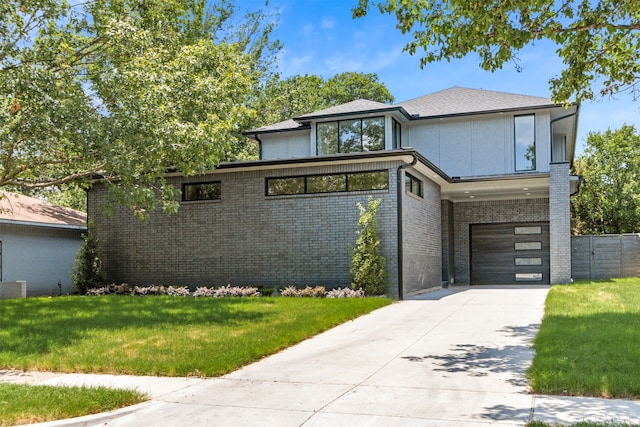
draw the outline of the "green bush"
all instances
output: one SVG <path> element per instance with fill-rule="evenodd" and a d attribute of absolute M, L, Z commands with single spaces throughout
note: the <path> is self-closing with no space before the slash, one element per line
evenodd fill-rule
<path fill-rule="evenodd" d="M 384 295 L 387 289 L 387 276 L 385 267 L 386 259 L 381 253 L 380 245 L 381 245 L 378 231 L 377 212 L 381 202 L 381 199 L 373 199 L 370 195 L 366 207 L 359 203 L 357 205 L 360 211 L 358 223 L 356 246 L 353 250 L 351 260 L 351 266 L 352 288 L 357 290 L 360 289 L 364 291 L 365 295 Z"/>
<path fill-rule="evenodd" d="M 75 289 L 82 294 L 86 294 L 88 289 L 96 288 L 104 285 L 106 277 L 104 272 L 101 267 L 101 261 L 98 252 L 98 240 L 95 235 L 95 228 L 92 223 L 89 223 L 87 232 L 83 234 L 83 240 L 75 260 L 75 267 L 72 272 L 72 278 Z"/>

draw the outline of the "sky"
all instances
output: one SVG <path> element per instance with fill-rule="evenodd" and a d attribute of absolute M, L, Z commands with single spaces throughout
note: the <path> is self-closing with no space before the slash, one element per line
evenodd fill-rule
<path fill-rule="evenodd" d="M 365 18 L 351 19 L 351 9 L 357 5 L 357 0 L 270 0 L 268 7 L 278 11 L 280 16 L 274 36 L 284 44 L 279 61 L 279 71 L 284 78 L 299 74 L 316 74 L 326 79 L 343 72 L 376 73 L 394 97 L 397 103 L 455 86 L 498 91 L 545 97 L 550 97 L 549 79 L 558 75 L 564 66 L 555 53 L 555 45 L 548 42 L 537 42 L 535 46 L 528 46 L 518 54 L 522 70 L 518 73 L 512 64 L 505 64 L 503 69 L 493 73 L 482 70 L 475 55 L 458 60 L 427 65 L 423 70 L 419 65 L 419 56 L 412 56 L 402 50 L 410 38 L 395 28 L 395 17 L 382 14 L 372 7 Z M 634 125 L 640 131 L 640 100 L 635 102 L 627 95 L 617 95 L 614 100 L 609 98 L 596 101 L 584 101 L 580 107 L 576 155 L 584 150 L 584 143 L 589 132 L 601 132 L 618 129 L 624 124 Z M 259 0 L 239 0 L 239 6 L 246 8 L 257 8 L 264 4 Z"/>

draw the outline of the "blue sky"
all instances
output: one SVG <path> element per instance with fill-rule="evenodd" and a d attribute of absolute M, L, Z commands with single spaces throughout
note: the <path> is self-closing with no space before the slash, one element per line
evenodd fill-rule
<path fill-rule="evenodd" d="M 554 44 L 538 41 L 535 46 L 529 46 L 518 54 L 522 71 L 518 73 L 512 64 L 506 64 L 503 70 L 492 73 L 481 70 L 475 55 L 459 60 L 428 65 L 420 70 L 418 56 L 413 57 L 402 50 L 409 38 L 395 29 L 395 17 L 380 14 L 374 7 L 365 18 L 351 19 L 351 9 L 357 4 L 357 0 L 270 0 L 269 7 L 280 11 L 280 18 L 275 35 L 284 45 L 279 62 L 279 70 L 283 77 L 299 74 L 313 74 L 328 78 L 338 73 L 348 71 L 376 73 L 395 98 L 396 103 L 454 86 L 468 87 L 546 97 L 550 97 L 548 80 L 559 74 L 563 63 L 556 57 Z M 634 124 L 640 131 L 640 101 L 634 102 L 629 95 L 620 95 L 615 98 L 582 103 L 579 118 L 578 155 L 581 151 L 588 132 L 616 129 L 625 124 Z M 241 5 L 260 7 L 260 0 L 242 0 Z"/>

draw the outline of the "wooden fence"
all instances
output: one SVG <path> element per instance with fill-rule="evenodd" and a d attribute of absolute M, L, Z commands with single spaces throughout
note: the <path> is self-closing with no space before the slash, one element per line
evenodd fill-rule
<path fill-rule="evenodd" d="M 640 276 L 640 234 L 625 234 L 617 235 L 572 236 L 572 278 L 577 279 L 608 279 L 606 278 Z"/>

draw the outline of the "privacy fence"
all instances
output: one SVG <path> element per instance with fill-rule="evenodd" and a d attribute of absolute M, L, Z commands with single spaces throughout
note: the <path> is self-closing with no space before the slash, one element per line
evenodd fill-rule
<path fill-rule="evenodd" d="M 572 236 L 572 278 L 577 279 L 608 279 L 606 278 L 640 276 L 640 234 L 624 234 L 622 235 L 604 235 Z"/>

